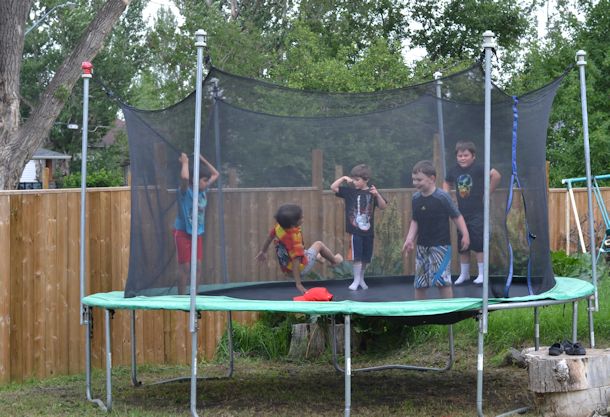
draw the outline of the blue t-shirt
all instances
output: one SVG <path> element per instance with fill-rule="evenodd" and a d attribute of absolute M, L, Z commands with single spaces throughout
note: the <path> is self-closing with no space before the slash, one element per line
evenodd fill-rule
<path fill-rule="evenodd" d="M 178 210 L 178 214 L 175 221 L 175 229 L 178 230 L 184 231 L 189 234 L 192 234 L 192 220 L 193 190 L 188 188 L 183 191 L 179 189 L 177 194 Z M 198 201 L 198 226 L 197 235 L 203 235 L 205 227 L 204 223 L 205 221 L 205 210 L 207 203 L 207 199 L 205 191 L 200 191 Z"/>

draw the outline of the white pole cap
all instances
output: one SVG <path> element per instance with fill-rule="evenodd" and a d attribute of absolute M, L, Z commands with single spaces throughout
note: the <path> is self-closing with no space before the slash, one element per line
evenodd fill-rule
<path fill-rule="evenodd" d="M 496 47 L 495 36 L 494 32 L 488 30 L 483 33 L 483 48 L 494 48 Z"/>
<path fill-rule="evenodd" d="M 581 66 L 586 65 L 585 56 L 586 56 L 586 52 L 584 50 L 580 50 L 576 52 L 576 62 L 578 66 Z"/>
<path fill-rule="evenodd" d="M 196 39 L 195 46 L 198 47 L 203 47 L 207 46 L 207 34 L 204 29 L 200 29 L 195 32 L 195 41 Z"/>

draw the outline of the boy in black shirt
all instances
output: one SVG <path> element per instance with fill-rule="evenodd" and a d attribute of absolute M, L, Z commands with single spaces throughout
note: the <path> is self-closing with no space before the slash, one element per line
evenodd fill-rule
<path fill-rule="evenodd" d="M 475 163 L 476 155 L 476 148 L 473 142 L 457 142 L 456 147 L 456 157 L 457 163 L 452 169 L 448 171 L 442 188 L 448 192 L 455 186 L 458 205 L 460 211 L 464 217 L 470 236 L 470 248 L 460 252 L 460 275 L 454 285 L 460 285 L 470 279 L 470 251 L 474 251 L 478 266 L 478 275 L 474 282 L 476 284 L 483 284 L 483 212 L 484 182 L 484 166 Z M 490 172 L 490 193 L 494 192 L 501 179 L 499 172 L 492 168 Z"/>
<path fill-rule="evenodd" d="M 353 262 L 353 283 L 349 286 L 349 290 L 357 290 L 359 286 L 363 289 L 368 288 L 364 280 L 364 272 L 372 257 L 374 236 L 374 208 L 386 209 L 387 203 L 377 190 L 374 185 L 367 185 L 371 175 L 371 170 L 367 165 L 361 164 L 351 169 L 350 176 L 343 176 L 335 180 L 330 187 L 338 197 L 345 199 L 346 230 L 351 236 L 351 258 Z M 345 181 L 347 186 L 341 185 Z"/>
<path fill-rule="evenodd" d="M 452 297 L 451 277 L 450 273 L 451 247 L 449 223 L 449 217 L 455 223 L 461 233 L 460 246 L 462 250 L 467 249 L 470 243 L 468 231 L 464 219 L 451 199 L 448 193 L 435 187 L 436 171 L 431 161 L 419 161 L 413 168 L 412 173 L 413 184 L 417 191 L 412 198 L 412 218 L 407 236 L 402 249 L 403 253 L 413 251 L 417 241 L 416 252 L 416 270 L 414 283 L 415 291 L 415 299 L 424 299 L 427 288 L 431 286 L 438 286 L 443 299 Z"/>

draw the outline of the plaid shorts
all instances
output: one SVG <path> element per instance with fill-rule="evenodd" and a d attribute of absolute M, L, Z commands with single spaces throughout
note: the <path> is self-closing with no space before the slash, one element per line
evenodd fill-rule
<path fill-rule="evenodd" d="M 450 265 L 451 255 L 451 245 L 432 246 L 430 247 L 417 245 L 416 250 L 416 268 L 414 284 L 415 288 L 428 288 L 432 286 L 436 286 L 440 287 L 444 286 L 451 285 Z"/>

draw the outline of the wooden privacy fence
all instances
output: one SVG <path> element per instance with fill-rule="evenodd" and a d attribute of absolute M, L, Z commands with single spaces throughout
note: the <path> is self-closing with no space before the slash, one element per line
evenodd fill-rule
<path fill-rule="evenodd" d="M 0 383 L 82 372 L 84 368 L 85 327 L 79 325 L 79 236 L 80 190 L 40 190 L 36 191 L 0 191 Z M 228 275 L 245 280 L 272 279 L 281 277 L 272 257 L 266 264 L 258 264 L 254 258 L 271 225 L 273 212 L 281 203 L 294 202 L 303 206 L 306 225 L 304 231 L 306 241 L 323 240 L 335 251 L 345 252 L 347 242 L 344 227 L 343 203 L 330 192 L 312 186 L 308 188 L 240 189 L 227 189 L 224 194 Z M 130 215 L 130 195 L 128 187 L 89 190 L 87 194 L 87 246 L 86 259 L 87 293 L 123 290 L 128 267 Z M 163 311 L 137 311 L 137 358 L 139 363 L 190 363 L 190 352 L 187 313 Z M 566 191 L 552 188 L 549 192 L 550 243 L 553 250 L 565 249 L 565 229 Z M 205 274 L 219 274 L 219 245 L 216 210 L 217 194 L 211 191 L 204 244 Z M 204 313 L 200 323 L 200 351 L 209 359 L 214 353 L 217 342 L 224 334 L 227 313 Z M 117 311 L 112 324 L 114 364 L 130 364 L 130 346 L 129 312 Z M 384 197 L 396 203 L 403 235 L 410 217 L 411 189 L 383 190 Z M 102 312 L 96 309 L 93 329 L 92 366 L 102 368 L 104 355 Z M 577 189 L 574 194 L 581 213 L 585 213 L 586 195 L 585 190 Z M 249 323 L 257 317 L 254 313 L 239 312 L 233 315 L 239 321 Z M 406 272 L 413 263 L 410 258 L 405 261 Z M 603 189 L 603 196 L 610 199 L 610 190 Z M 378 212 L 378 222 L 386 212 Z"/>

